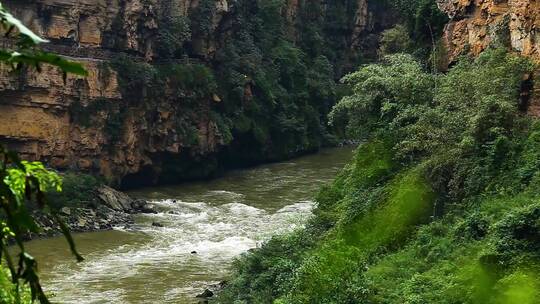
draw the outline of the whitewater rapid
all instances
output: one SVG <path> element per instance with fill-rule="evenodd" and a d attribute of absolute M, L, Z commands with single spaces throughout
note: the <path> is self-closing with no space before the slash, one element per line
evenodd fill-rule
<path fill-rule="evenodd" d="M 151 202 L 160 213 L 138 216 L 138 224 L 128 229 L 117 228 L 123 233 L 142 234 L 150 239 L 143 244 L 124 245 L 102 252 L 97 252 L 86 257 L 87 261 L 77 265 L 58 265 L 53 270 L 54 275 L 50 280 L 48 287 L 50 291 L 57 295 L 54 300 L 63 303 L 127 303 L 131 300 L 127 296 L 129 289 L 119 287 L 108 290 L 107 286 L 113 286 L 120 280 L 148 277 L 149 273 L 158 273 L 167 268 L 183 269 L 183 280 L 189 279 L 190 284 L 173 288 L 164 293 L 159 289 L 153 291 L 150 287 L 147 292 L 150 299 L 140 303 L 176 303 L 174 299 L 192 297 L 217 281 L 207 281 L 206 277 L 220 275 L 225 279 L 228 266 L 235 257 L 259 245 L 273 235 L 285 233 L 301 227 L 310 216 L 314 203 L 306 201 L 286 206 L 273 213 L 240 203 L 229 203 L 217 206 L 213 206 L 203 202 L 192 203 L 171 199 Z M 227 191 L 220 191 L 215 194 L 240 197 L 243 195 Z M 164 227 L 151 226 L 157 222 Z M 148 286 L 153 285 L 150 277 Z M 175 280 L 170 276 L 167 280 Z M 65 290 L 69 286 L 70 291 Z"/>
<path fill-rule="evenodd" d="M 195 297 L 210 285 L 228 279 L 234 259 L 251 248 L 255 248 L 273 235 L 286 233 L 304 226 L 313 212 L 315 195 L 321 186 L 334 179 L 335 175 L 351 157 L 352 148 L 339 148 L 285 162 L 271 164 L 244 170 L 233 171 L 218 179 L 184 184 L 137 189 L 128 193 L 133 197 L 147 200 L 156 207 L 158 214 L 143 214 L 135 216 L 135 225 L 127 227 L 118 227 L 114 230 L 73 235 L 78 249 L 86 259 L 83 263 L 76 263 L 63 239 L 57 238 L 30 241 L 26 247 L 39 263 L 42 281 L 46 292 L 54 294 L 53 302 L 73 304 L 159 304 L 163 303 L 184 304 L 198 303 Z"/>

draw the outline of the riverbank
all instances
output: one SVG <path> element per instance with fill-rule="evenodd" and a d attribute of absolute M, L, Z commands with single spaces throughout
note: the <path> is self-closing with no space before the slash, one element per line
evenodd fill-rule
<path fill-rule="evenodd" d="M 27 249 L 40 263 L 40 271 L 44 288 L 55 295 L 53 302 L 86 304 L 98 302 L 116 304 L 145 303 L 196 303 L 204 298 L 195 298 L 207 289 L 216 294 L 217 289 L 213 285 L 229 278 L 231 265 L 235 258 L 251 249 L 255 248 L 275 234 L 283 234 L 302 227 L 311 216 L 313 194 L 323 184 L 331 180 L 350 158 L 353 148 L 342 148 L 324 149 L 319 153 L 279 163 L 267 164 L 244 170 L 232 170 L 219 179 L 137 189 L 126 193 L 133 199 L 141 199 L 155 207 L 156 214 L 131 213 L 134 223 L 113 230 L 88 233 L 75 233 L 73 237 L 79 251 L 86 261 L 76 264 L 63 238 L 59 237 L 32 240 L 26 244 Z"/>
<path fill-rule="evenodd" d="M 52 203 L 59 212 L 60 217 L 64 220 L 71 232 L 77 233 L 110 230 L 115 227 L 126 228 L 134 224 L 134 215 L 143 213 L 156 213 L 154 206 L 143 199 L 135 199 L 129 196 L 126 191 L 137 193 L 137 190 L 118 190 L 106 185 L 106 182 L 98 177 L 82 173 L 72 172 L 63 173 L 64 187 L 63 193 L 53 194 L 51 198 Z M 26 239 L 45 238 L 61 235 L 61 231 L 59 226 L 50 215 L 37 211 L 33 213 L 41 232 L 28 234 Z M 277 161 L 269 161 L 265 163 L 256 163 L 248 167 L 238 168 L 232 167 L 213 178 L 188 180 L 177 184 L 172 184 L 172 186 L 197 182 L 207 182 L 222 178 L 228 173 L 241 170 L 248 170 L 259 166 L 270 165 L 280 163 Z M 303 154 L 282 161 L 282 162 L 317 154 L 329 149 L 337 149 L 357 146 L 360 142 L 352 140 L 342 140 L 333 147 L 326 148 L 313 153 Z M 169 187 L 166 182 L 162 187 Z M 159 223 L 154 223 L 159 226 Z"/>
<path fill-rule="evenodd" d="M 245 255 L 236 263 L 228 286 L 219 295 L 220 303 L 525 303 L 538 303 L 540 293 L 540 120 L 524 115 L 520 102 L 524 76 L 532 66 L 528 61 L 500 50 L 489 50 L 473 61 L 465 58 L 444 74 L 432 74 L 424 70 L 424 64 L 407 55 L 393 55 L 383 63 L 368 65 L 344 79 L 354 88 L 352 95 L 333 108 L 350 118 L 348 129 L 362 131 L 369 140 L 358 148 L 353 159 L 329 186 L 323 187 L 316 198 L 317 206 L 306 228 L 285 236 L 275 237 L 260 248 Z"/>
<path fill-rule="evenodd" d="M 121 227 L 125 228 L 135 223 L 132 215 L 143 213 L 156 213 L 152 205 L 143 200 L 134 199 L 125 193 L 116 190 L 106 185 L 101 185 L 93 189 L 87 190 L 93 192 L 94 198 L 91 203 L 67 205 L 59 208 L 58 213 L 60 217 L 68 227 L 71 232 L 91 232 L 105 230 L 110 230 L 116 227 Z M 44 238 L 57 236 L 62 233 L 59 225 L 53 220 L 52 216 L 39 211 L 34 211 L 34 217 L 36 222 L 41 229 L 40 233 L 32 233 L 27 235 L 27 239 Z"/>

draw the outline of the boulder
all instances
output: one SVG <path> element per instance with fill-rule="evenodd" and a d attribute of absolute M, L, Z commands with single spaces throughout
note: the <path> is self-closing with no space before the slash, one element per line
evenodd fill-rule
<path fill-rule="evenodd" d="M 217 284 L 218 286 L 217 290 L 221 290 L 225 288 L 226 286 L 227 288 L 228 282 L 229 281 L 224 280 L 222 281 L 221 281 Z"/>
<path fill-rule="evenodd" d="M 153 222 L 152 225 L 152 226 L 157 227 L 164 227 L 163 224 L 157 222 Z"/>
<path fill-rule="evenodd" d="M 81 228 L 87 227 L 86 226 L 87 224 L 87 220 L 83 218 L 79 218 L 81 219 L 78 219 L 77 224 L 78 227 Z"/>
<path fill-rule="evenodd" d="M 208 289 L 205 289 L 204 292 L 196 296 L 198 298 L 208 298 L 213 297 L 214 293 Z"/>
<path fill-rule="evenodd" d="M 158 212 L 154 209 L 154 206 L 143 200 L 139 199 L 134 201 L 131 204 L 131 209 L 136 212 L 145 213 L 150 213 L 154 214 Z"/>
<path fill-rule="evenodd" d="M 67 215 L 71 215 L 71 211 L 69 207 L 62 207 L 60 210 L 62 214 Z"/>
<path fill-rule="evenodd" d="M 208 287 L 215 293 L 218 292 L 222 290 L 228 285 L 228 281 L 224 280 L 216 284 L 212 284 Z"/>
<path fill-rule="evenodd" d="M 103 204 L 116 211 L 131 212 L 132 210 L 132 204 L 134 200 L 126 194 L 118 191 L 106 185 L 103 185 L 98 188 L 97 192 L 99 197 Z"/>

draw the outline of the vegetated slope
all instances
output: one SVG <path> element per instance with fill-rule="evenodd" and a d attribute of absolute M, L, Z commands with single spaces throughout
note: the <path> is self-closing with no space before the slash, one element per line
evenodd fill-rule
<path fill-rule="evenodd" d="M 0 119 L 7 123 L 0 125 L 0 140 L 21 153 L 24 158 L 40 160 L 55 168 L 76 170 L 104 176 L 113 183 L 131 186 L 206 177 L 218 173 L 223 168 L 281 159 L 315 150 L 334 139 L 327 128 L 326 115 L 341 93 L 335 80 L 359 64 L 376 58 L 378 34 L 397 20 L 388 5 L 375 1 L 360 0 L 330 1 L 241 0 L 235 1 L 199 0 L 71 1 L 46 0 L 42 1 L 3 1 L 12 13 L 52 42 L 45 48 L 82 61 L 90 72 L 87 78 L 68 77 L 65 83 L 61 75 L 45 66 L 40 74 L 24 71 L 14 77 L 3 69 L 0 78 Z M 13 41 L 5 40 L 4 45 L 8 48 Z"/>
<path fill-rule="evenodd" d="M 317 196 L 318 205 L 315 215 L 306 228 L 289 235 L 276 237 L 260 248 L 241 257 L 237 262 L 231 283 L 219 297 L 222 303 L 540 303 L 540 122 L 518 111 L 523 76 L 535 68 L 528 60 L 499 50 L 488 50 L 476 59 L 464 58 L 446 74 L 430 74 L 409 55 L 391 55 L 380 63 L 366 66 L 345 78 L 354 92 L 337 104 L 330 117 L 335 121 L 345 120 L 350 130 L 368 140 L 357 149 L 355 156 L 331 185 L 324 187 Z"/>

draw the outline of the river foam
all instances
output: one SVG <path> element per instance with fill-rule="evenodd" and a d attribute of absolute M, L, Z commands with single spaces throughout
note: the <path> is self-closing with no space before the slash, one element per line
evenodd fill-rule
<path fill-rule="evenodd" d="M 136 226 L 126 229 L 120 229 L 123 233 L 143 235 L 149 239 L 142 244 L 122 245 L 104 252 L 97 252 L 86 257 L 87 261 L 77 265 L 59 265 L 54 270 L 55 276 L 48 284 L 49 290 L 60 295 L 53 300 L 64 303 L 135 303 L 127 297 L 129 293 L 124 284 L 117 284 L 123 280 L 130 280 L 132 288 L 147 288 L 149 295 L 148 300 L 137 301 L 137 303 L 185 303 L 173 300 L 181 298 L 191 297 L 213 282 L 205 280 L 210 274 L 215 278 L 217 273 L 225 278 L 227 267 L 234 258 L 252 248 L 256 247 L 273 235 L 287 232 L 302 226 L 310 216 L 314 203 L 307 201 L 287 206 L 275 212 L 270 212 L 238 202 L 227 203 L 222 205 L 211 205 L 204 202 L 186 202 L 170 199 L 152 202 L 160 213 L 139 216 Z M 186 286 L 171 286 L 166 293 L 151 295 L 153 281 L 157 274 L 168 268 L 175 268 L 184 276 L 190 277 Z M 212 195 L 228 196 L 224 201 L 229 201 L 233 198 L 241 199 L 241 195 L 228 191 L 213 191 Z M 174 272 L 163 273 L 163 279 L 174 282 Z M 153 222 L 160 223 L 163 227 L 152 226 Z"/>
<path fill-rule="evenodd" d="M 335 175 L 351 157 L 352 148 L 339 148 L 281 163 L 270 164 L 248 169 L 228 172 L 225 176 L 213 180 L 173 185 L 168 185 L 134 190 L 129 194 L 133 197 L 152 201 L 159 213 L 136 216 L 136 226 L 117 230 L 75 235 L 77 246 L 86 259 L 82 264 L 75 263 L 63 239 L 59 238 L 32 241 L 26 246 L 40 263 L 41 278 L 46 291 L 56 293 L 54 302 L 83 304 L 94 303 L 133 304 L 160 303 L 187 304 L 198 302 L 193 298 L 208 286 L 230 275 L 229 264 L 240 254 L 259 245 L 274 234 L 286 233 L 302 226 L 310 216 L 314 204 L 309 201 L 323 184 L 331 181 Z M 164 227 L 152 226 L 153 221 Z"/>

